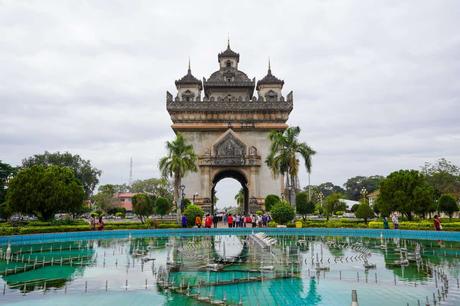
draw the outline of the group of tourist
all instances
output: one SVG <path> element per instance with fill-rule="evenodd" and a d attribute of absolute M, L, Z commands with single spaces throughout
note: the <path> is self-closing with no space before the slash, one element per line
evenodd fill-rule
<path fill-rule="evenodd" d="M 257 227 L 267 227 L 268 223 L 268 222 L 272 221 L 270 216 L 265 214 L 263 215 L 240 215 L 238 214 L 234 216 L 231 214 L 225 214 L 223 217 L 223 222 L 227 224 L 229 228 L 230 227 L 250 227 L 248 226 Z"/>
<path fill-rule="evenodd" d="M 439 216 L 435 214 L 434 219 L 434 227 L 435 231 L 441 231 L 442 229 L 441 221 Z M 391 216 L 392 224 L 393 222 L 394 229 L 399 229 L 399 221 L 397 213 L 394 212 Z M 389 225 L 388 220 L 386 216 L 384 216 L 383 219 L 383 225 L 384 229 L 389 229 Z"/>
<path fill-rule="evenodd" d="M 222 218 L 217 215 L 206 214 L 202 219 L 201 216 L 196 216 L 194 222 L 194 226 L 198 228 L 204 227 L 205 228 L 210 228 L 212 227 L 217 228 L 220 221 L 229 227 L 267 227 L 269 222 L 271 221 L 271 217 L 267 214 L 261 215 L 241 215 L 239 214 L 233 215 L 229 212 L 228 214 L 224 214 Z M 188 226 L 188 219 L 184 214 L 181 219 L 181 224 L 184 229 Z"/>

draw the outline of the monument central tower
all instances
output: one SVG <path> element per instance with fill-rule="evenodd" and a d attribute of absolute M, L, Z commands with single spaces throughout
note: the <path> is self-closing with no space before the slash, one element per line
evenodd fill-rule
<path fill-rule="evenodd" d="M 269 194 L 281 194 L 284 189 L 282 176 L 274 177 L 271 171 L 264 162 L 269 152 L 271 143 L 268 137 L 271 130 L 282 131 L 287 128 L 286 122 L 293 107 L 293 99 L 292 90 L 285 98 L 282 93 L 284 82 L 273 75 L 269 64 L 267 75 L 256 83 L 255 77 L 251 79 L 238 68 L 240 55 L 232 50 L 229 43 L 227 49 L 218 54 L 219 69 L 208 78 L 201 81 L 193 76 L 189 65 L 187 74 L 175 82 L 177 93 L 175 97 L 167 91 L 166 100 L 167 110 L 171 117 L 173 131 L 182 134 L 198 156 L 198 172 L 188 174 L 182 180 L 187 198 L 192 199 L 207 212 L 214 212 L 214 188 L 221 179 L 229 177 L 237 180 L 241 183 L 245 196 L 244 213 L 252 213 L 263 208 L 265 196 Z"/>

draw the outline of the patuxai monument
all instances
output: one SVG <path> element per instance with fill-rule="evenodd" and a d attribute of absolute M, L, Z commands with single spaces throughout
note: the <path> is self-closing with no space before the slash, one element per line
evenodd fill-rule
<path fill-rule="evenodd" d="M 283 176 L 274 177 L 271 171 L 265 163 L 270 147 L 269 133 L 274 130 L 282 131 L 288 127 L 286 123 L 293 108 L 293 95 L 291 90 L 285 97 L 282 93 L 284 82 L 273 75 L 269 64 L 267 75 L 258 80 L 249 77 L 238 68 L 240 55 L 232 50 L 229 43 L 227 49 L 218 54 L 218 70 L 202 81 L 193 76 L 189 65 L 187 74 L 175 82 L 177 93 L 174 97 L 169 91 L 166 97 L 167 110 L 173 123 L 172 128 L 175 133 L 181 133 L 192 146 L 198 157 L 198 171 L 185 176 L 181 183 L 186 187 L 186 197 L 192 199 L 207 212 L 212 212 L 214 205 L 214 188 L 219 181 L 225 178 L 233 178 L 241 183 L 245 196 L 244 211 L 252 213 L 263 208 L 265 196 L 269 194 L 282 194 L 284 187 Z"/>

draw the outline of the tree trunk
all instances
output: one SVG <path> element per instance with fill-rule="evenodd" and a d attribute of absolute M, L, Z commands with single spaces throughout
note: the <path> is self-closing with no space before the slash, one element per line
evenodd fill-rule
<path fill-rule="evenodd" d="M 180 224 L 181 214 L 181 203 L 179 203 L 179 199 L 180 197 L 179 195 L 181 182 L 181 178 L 176 174 L 174 180 L 174 201 L 176 204 L 176 220 L 178 224 Z"/>

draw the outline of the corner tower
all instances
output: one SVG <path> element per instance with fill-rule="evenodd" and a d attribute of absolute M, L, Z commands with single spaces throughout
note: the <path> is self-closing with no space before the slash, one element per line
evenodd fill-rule
<path fill-rule="evenodd" d="M 212 212 L 214 208 L 214 188 L 221 179 L 228 177 L 234 178 L 240 182 L 245 194 L 244 213 L 251 213 L 264 208 L 264 197 L 269 194 L 281 195 L 283 188 L 283 176 L 274 177 L 264 161 L 269 153 L 270 147 L 269 133 L 273 130 L 281 131 L 287 128 L 286 123 L 293 108 L 293 96 L 291 91 L 285 98 L 282 93 L 284 82 L 273 76 L 270 65 L 266 76 L 256 83 L 255 77 L 251 79 L 238 68 L 240 55 L 232 50 L 229 43 L 227 49 L 218 54 L 219 69 L 201 82 L 191 74 L 190 65 L 187 75 L 176 81 L 177 94 L 174 98 L 171 93 L 167 92 L 166 99 L 166 107 L 173 123 L 172 127 L 175 132 L 183 134 L 188 143 L 192 144 L 198 157 L 198 172 L 188 174 L 182 181 L 185 187 L 185 195 L 208 212 Z M 258 97 L 253 95 L 256 88 Z"/>

